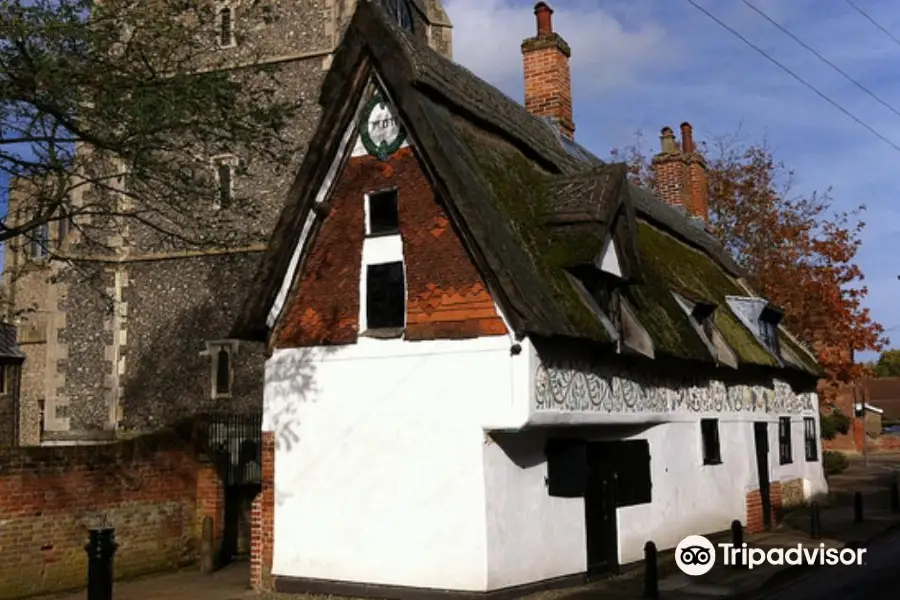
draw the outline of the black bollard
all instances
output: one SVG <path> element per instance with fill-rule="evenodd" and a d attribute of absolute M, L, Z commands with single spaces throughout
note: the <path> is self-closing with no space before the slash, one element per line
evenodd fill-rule
<path fill-rule="evenodd" d="M 738 520 L 734 520 L 731 525 L 732 541 L 733 547 L 738 550 L 742 548 L 744 542 L 743 533 L 743 528 L 741 522 Z M 741 562 L 739 553 L 735 553 L 735 560 L 731 567 L 738 569 L 742 568 L 743 566 Z"/>
<path fill-rule="evenodd" d="M 644 581 L 644 593 L 643 597 L 649 599 L 659 599 L 658 570 L 658 555 L 656 546 L 654 542 L 648 540 L 644 547 L 645 562 Z"/>
<path fill-rule="evenodd" d="M 896 513 L 900 512 L 900 484 L 895 480 L 891 482 L 890 489 L 890 506 L 891 512 Z"/>
<path fill-rule="evenodd" d="M 115 530 L 111 527 L 94 529 L 89 530 L 89 542 L 85 547 L 88 557 L 88 573 L 87 600 L 113 600 L 113 557 L 118 547 L 115 541 Z"/>
<path fill-rule="evenodd" d="M 854 523 L 862 523 L 864 519 L 863 514 L 863 496 L 861 492 L 856 492 L 854 496 Z"/>
<path fill-rule="evenodd" d="M 821 526 L 820 507 L 818 502 L 812 502 L 810 508 L 810 534 L 812 539 L 821 539 Z"/>

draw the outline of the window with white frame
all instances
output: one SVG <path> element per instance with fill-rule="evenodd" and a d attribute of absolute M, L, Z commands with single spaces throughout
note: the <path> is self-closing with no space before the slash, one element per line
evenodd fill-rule
<path fill-rule="evenodd" d="M 218 209 L 224 209 L 228 208 L 233 204 L 234 198 L 234 180 L 238 161 L 236 157 L 232 155 L 222 155 L 213 158 L 213 163 L 215 175 L 216 191 L 214 206 Z"/>
<path fill-rule="evenodd" d="M 231 47 L 235 45 L 234 28 L 234 11 L 232 6 L 223 6 L 218 11 L 217 17 L 218 41 L 220 47 Z"/>
<path fill-rule="evenodd" d="M 374 190 L 364 196 L 367 236 L 363 246 L 363 267 L 361 285 L 361 306 L 360 322 L 362 331 L 402 333 L 406 317 L 406 274 L 399 225 L 399 194 L 397 189 Z"/>
<path fill-rule="evenodd" d="M 402 261 L 395 262 L 367 265 L 366 319 L 368 329 L 389 329 L 402 328 L 405 323 L 405 287 L 404 266 Z"/>
<path fill-rule="evenodd" d="M 391 189 L 367 194 L 367 236 L 391 235 L 399 233 L 399 197 L 396 189 Z"/>

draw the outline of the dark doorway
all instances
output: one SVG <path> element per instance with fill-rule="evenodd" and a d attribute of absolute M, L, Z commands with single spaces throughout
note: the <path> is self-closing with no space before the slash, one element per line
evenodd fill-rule
<path fill-rule="evenodd" d="M 585 509 L 587 552 L 587 570 L 589 575 L 617 572 L 619 567 L 617 524 L 617 483 L 615 457 L 615 447 L 613 443 L 596 442 L 587 444 L 587 478 L 584 497 Z"/>
<path fill-rule="evenodd" d="M 216 464 L 223 484 L 223 510 L 219 517 L 222 521 L 222 537 L 219 549 L 218 564 L 224 566 L 234 561 L 248 558 L 250 551 L 250 517 L 252 501 L 261 489 L 261 438 L 262 416 L 258 413 L 249 415 L 213 415 L 208 424 L 207 435 L 208 450 Z"/>
<path fill-rule="evenodd" d="M 769 455 L 768 423 L 762 422 L 756 422 L 754 425 L 754 432 L 756 459 L 759 483 L 759 491 L 761 498 L 761 504 L 763 512 L 763 521 L 766 530 L 770 530 L 772 526 L 770 494 L 770 479 L 768 453 Z"/>

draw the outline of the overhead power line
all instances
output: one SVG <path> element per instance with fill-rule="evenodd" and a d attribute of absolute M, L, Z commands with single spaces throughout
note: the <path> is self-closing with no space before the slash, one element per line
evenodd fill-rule
<path fill-rule="evenodd" d="M 892 112 L 900 118 L 900 112 L 898 110 L 878 96 L 870 89 L 855 79 L 842 69 L 800 39 L 793 33 L 773 19 L 761 9 L 757 7 L 747 0 L 741 0 L 743 3 L 791 38 L 807 50 L 833 69 L 858 88 Z"/>
<path fill-rule="evenodd" d="M 884 27 L 880 24 L 864 10 L 850 0 L 845 0 L 851 7 L 889 38 L 898 45 L 900 45 L 900 40 Z"/>
<path fill-rule="evenodd" d="M 796 73 L 773 57 L 728 25 L 693 0 L 687 0 L 688 3 L 757 52 L 797 81 L 806 87 L 846 116 L 890 146 L 900 154 L 900 147 L 867 123 L 846 109 Z"/>

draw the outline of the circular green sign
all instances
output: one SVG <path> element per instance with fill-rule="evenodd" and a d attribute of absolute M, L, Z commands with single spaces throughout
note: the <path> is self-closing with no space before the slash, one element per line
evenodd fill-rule
<path fill-rule="evenodd" d="M 381 95 L 376 94 L 365 106 L 360 119 L 359 132 L 362 143 L 368 153 L 383 160 L 397 152 L 403 144 L 406 138 L 406 133 L 399 120 Z"/>

